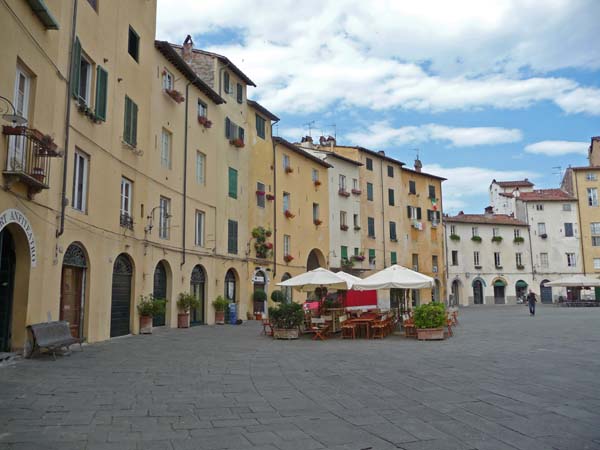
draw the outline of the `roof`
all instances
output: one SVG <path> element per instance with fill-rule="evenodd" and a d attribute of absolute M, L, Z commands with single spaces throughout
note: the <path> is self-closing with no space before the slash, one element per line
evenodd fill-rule
<path fill-rule="evenodd" d="M 405 166 L 401 168 L 403 171 L 407 171 L 414 174 L 419 175 L 421 175 L 429 177 L 443 181 L 444 181 L 448 180 L 446 178 L 435 175 L 429 173 L 416 171 L 417 170 L 410 169 Z"/>
<path fill-rule="evenodd" d="M 528 201 L 576 201 L 576 198 L 572 196 L 566 192 L 560 189 L 542 189 L 538 190 L 534 190 L 533 192 L 522 192 L 517 199 L 527 202 Z"/>
<path fill-rule="evenodd" d="M 227 66 L 240 78 L 247 84 L 256 87 L 256 85 L 251 79 L 226 57 L 219 54 L 198 49 L 192 49 L 192 52 L 202 54 L 216 58 Z M 170 44 L 174 47 L 181 49 L 182 45 Z"/>
<path fill-rule="evenodd" d="M 358 161 L 333 152 L 320 149 L 316 148 L 317 149 L 308 149 L 305 151 L 314 152 L 312 151 L 317 152 L 324 155 L 325 158 L 332 157 L 336 158 L 340 160 L 344 161 L 357 166 L 361 166 L 364 164 Z"/>
<path fill-rule="evenodd" d="M 523 226 L 528 226 L 526 223 L 517 219 L 512 216 L 501 214 L 458 214 L 460 215 L 444 217 L 444 222 L 464 223 L 481 224 L 500 225 Z"/>
<path fill-rule="evenodd" d="M 399 165 L 404 166 L 405 163 L 393 158 L 386 155 L 383 151 L 379 152 L 359 146 L 352 146 L 336 145 L 336 147 L 347 148 L 357 149 L 358 150 L 374 156 Z"/>
<path fill-rule="evenodd" d="M 532 187 L 535 185 L 526 178 L 524 180 L 504 181 L 496 181 L 495 179 L 491 182 L 497 184 L 501 187 Z"/>
<path fill-rule="evenodd" d="M 321 159 L 317 157 L 284 139 L 280 137 L 273 137 L 273 143 L 282 145 L 296 153 L 319 164 L 324 167 L 329 168 L 334 167 L 329 164 Z"/>
<path fill-rule="evenodd" d="M 568 167 L 567 170 L 571 169 L 577 171 L 583 171 L 596 170 L 600 170 L 600 166 L 579 166 L 577 167 Z"/>
<path fill-rule="evenodd" d="M 194 70 L 186 63 L 177 51 L 175 51 L 171 44 L 165 41 L 161 41 L 155 40 L 155 48 L 172 64 L 186 77 L 186 79 L 217 104 L 222 104 L 227 102 L 220 96 L 208 85 L 198 77 Z"/>
<path fill-rule="evenodd" d="M 271 120 L 278 122 L 280 119 L 275 115 L 268 110 L 257 102 L 253 100 L 248 99 L 247 101 L 248 105 L 252 107 L 265 116 Z"/>

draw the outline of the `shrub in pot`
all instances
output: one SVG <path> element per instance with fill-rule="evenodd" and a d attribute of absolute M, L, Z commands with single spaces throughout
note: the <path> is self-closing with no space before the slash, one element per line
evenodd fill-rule
<path fill-rule="evenodd" d="M 200 305 L 200 301 L 196 297 L 189 293 L 180 293 L 177 302 L 177 306 L 179 310 L 178 319 L 178 328 L 189 328 L 190 319 L 190 310 L 194 308 L 198 308 Z"/>
<path fill-rule="evenodd" d="M 221 296 L 219 296 L 211 303 L 215 310 L 215 324 L 224 324 L 225 316 L 225 311 L 227 307 L 228 309 L 229 302 Z"/>
<path fill-rule="evenodd" d="M 427 340 L 444 339 L 444 327 L 447 322 L 447 315 L 444 303 L 433 302 L 419 306 L 414 309 L 414 322 L 417 329 L 417 336 L 419 340 Z"/>
<path fill-rule="evenodd" d="M 286 299 L 286 297 L 283 291 L 279 290 L 274 290 L 271 294 L 271 300 L 275 303 L 285 303 Z"/>
<path fill-rule="evenodd" d="M 261 290 L 258 290 L 253 292 L 254 311 L 260 311 L 254 313 L 256 320 L 262 320 L 262 312 L 259 312 L 264 310 L 264 305 L 267 299 L 267 293 Z"/>
<path fill-rule="evenodd" d="M 299 330 L 304 320 L 304 312 L 300 304 L 292 302 L 293 303 L 282 303 L 277 307 L 269 307 L 269 313 L 270 321 L 273 328 L 273 337 L 279 339 L 297 339 L 299 336 Z"/>
<path fill-rule="evenodd" d="M 139 320 L 140 320 L 139 324 L 140 334 L 152 334 L 152 320 L 154 316 L 164 314 L 166 310 L 166 299 L 157 299 L 151 294 L 145 296 L 140 296 L 140 300 L 137 306 L 138 313 L 140 317 Z"/>

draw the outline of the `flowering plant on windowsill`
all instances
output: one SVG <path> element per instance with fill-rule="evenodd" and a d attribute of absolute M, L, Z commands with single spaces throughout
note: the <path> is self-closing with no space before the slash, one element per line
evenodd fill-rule
<path fill-rule="evenodd" d="M 352 194 L 357 195 L 359 195 L 363 192 L 359 189 L 353 189 L 351 190 Z"/>
<path fill-rule="evenodd" d="M 338 191 L 339 196 L 348 197 L 350 196 L 350 193 L 344 189 L 340 188 Z"/>
<path fill-rule="evenodd" d="M 285 210 L 284 213 L 285 217 L 289 219 L 292 219 L 296 216 L 289 210 Z"/>
<path fill-rule="evenodd" d="M 513 239 L 513 241 L 515 244 L 519 244 L 524 242 L 524 238 L 519 236 Z"/>
<path fill-rule="evenodd" d="M 471 240 L 474 242 L 481 243 L 482 239 L 480 236 L 472 236 Z"/>
<path fill-rule="evenodd" d="M 266 199 L 270 201 L 273 201 L 275 198 L 276 197 L 272 194 L 266 194 Z"/>
<path fill-rule="evenodd" d="M 256 195 L 260 196 L 264 196 L 265 195 L 265 191 L 257 190 L 256 193 Z"/>
<path fill-rule="evenodd" d="M 295 258 L 291 255 L 287 254 L 286 256 L 285 254 L 283 258 L 286 263 L 292 262 L 291 261 Z"/>
<path fill-rule="evenodd" d="M 185 99 L 182 93 L 174 89 L 165 89 L 165 93 L 171 97 L 174 101 L 178 103 L 182 103 Z"/>
<path fill-rule="evenodd" d="M 292 173 L 293 172 L 293 168 L 289 166 L 287 167 L 285 167 L 285 173 L 288 174 Z"/>
<path fill-rule="evenodd" d="M 318 187 L 319 186 L 323 183 L 320 182 L 322 181 L 316 180 L 313 181 L 314 185 L 314 186 Z"/>
<path fill-rule="evenodd" d="M 360 231 L 361 229 L 361 227 L 359 226 L 354 226 L 354 230 L 356 231 Z"/>
<path fill-rule="evenodd" d="M 348 225 L 342 224 L 341 226 L 340 224 L 340 229 L 343 231 L 347 231 L 349 229 Z"/>
<path fill-rule="evenodd" d="M 320 219 L 316 219 L 313 221 L 314 225 L 318 226 L 322 224 L 322 221 Z"/>
<path fill-rule="evenodd" d="M 520 270 L 524 270 L 525 268 L 525 266 L 521 264 L 522 265 L 517 265 L 517 269 Z"/>
<path fill-rule="evenodd" d="M 245 145 L 243 140 L 239 138 L 235 138 L 237 139 L 232 139 L 230 140 L 230 144 L 238 148 L 242 148 Z"/>
<path fill-rule="evenodd" d="M 212 121 L 208 120 L 209 119 L 205 116 L 200 116 L 199 114 L 198 118 L 198 122 L 206 128 L 211 128 L 212 126 Z"/>
<path fill-rule="evenodd" d="M 363 255 L 353 255 L 351 258 L 352 260 L 361 262 L 365 260 L 365 256 Z"/>

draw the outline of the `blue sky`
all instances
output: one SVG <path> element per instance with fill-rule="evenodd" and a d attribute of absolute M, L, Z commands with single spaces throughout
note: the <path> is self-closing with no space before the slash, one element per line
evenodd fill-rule
<path fill-rule="evenodd" d="M 294 142 L 309 132 L 306 123 L 314 121 L 312 136 L 337 133 L 338 143 L 363 146 L 383 151 L 411 165 L 418 149 L 426 170 L 445 177 L 444 200 L 445 212 L 481 212 L 488 203 L 487 189 L 492 179 L 530 178 L 538 188 L 557 187 L 561 169 L 586 163 L 585 153 L 591 136 L 600 135 L 600 47 L 596 41 L 600 2 L 596 0 L 496 0 L 492 3 L 473 0 L 422 0 L 418 2 L 336 0 L 332 1 L 263 1 L 231 0 L 226 3 L 191 0 L 159 0 L 158 37 L 180 44 L 188 33 L 194 37 L 195 46 L 225 54 L 258 85 L 248 93 L 282 119 L 275 131 Z"/>

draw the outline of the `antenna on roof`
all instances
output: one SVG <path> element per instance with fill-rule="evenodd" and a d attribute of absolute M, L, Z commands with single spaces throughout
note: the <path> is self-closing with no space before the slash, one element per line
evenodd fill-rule
<path fill-rule="evenodd" d="M 551 168 L 554 170 L 553 175 L 558 175 L 559 178 L 562 182 L 562 175 L 563 175 L 562 171 L 562 167 L 560 166 L 555 166 Z"/>
<path fill-rule="evenodd" d="M 419 159 L 420 150 L 419 148 L 415 148 L 413 149 L 416 153 L 416 159 L 419 160 L 420 158 Z"/>
<path fill-rule="evenodd" d="M 276 128 L 275 132 L 275 136 L 279 136 L 279 122 L 275 123 L 275 128 Z"/>
<path fill-rule="evenodd" d="M 313 120 L 303 124 L 308 127 L 308 135 L 312 137 L 312 129 L 315 123 L 315 120 Z"/>
<path fill-rule="evenodd" d="M 333 127 L 334 135 L 334 140 L 335 138 L 337 142 L 337 127 L 335 123 L 334 123 L 329 126 Z"/>

